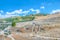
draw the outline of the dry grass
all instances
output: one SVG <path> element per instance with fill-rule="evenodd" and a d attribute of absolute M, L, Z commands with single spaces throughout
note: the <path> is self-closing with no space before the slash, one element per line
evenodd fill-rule
<path fill-rule="evenodd" d="M 47 19 L 55 17 L 60 16 L 60 14 L 55 14 L 57 15 L 53 15 L 41 16 L 36 16 L 35 19 L 36 21 L 41 20 Z"/>
<path fill-rule="evenodd" d="M 8 37 L 4 37 L 4 40 L 12 40 L 12 39 Z"/>
<path fill-rule="evenodd" d="M 30 40 L 30 39 L 22 37 L 24 34 L 21 36 L 15 33 L 13 33 L 12 37 L 16 40 Z"/>

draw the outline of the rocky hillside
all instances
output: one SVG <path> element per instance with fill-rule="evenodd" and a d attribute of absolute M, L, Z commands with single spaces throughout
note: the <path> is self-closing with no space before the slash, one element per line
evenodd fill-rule
<path fill-rule="evenodd" d="M 37 16 L 35 17 L 35 21 L 41 21 L 42 19 L 42 22 L 50 22 L 54 23 L 52 22 L 56 23 L 60 23 L 60 13 L 57 12 L 57 13 L 45 16 Z"/>
<path fill-rule="evenodd" d="M 53 26 L 53 23 L 55 25 L 60 24 L 60 14 L 58 13 L 54 14 L 53 14 L 45 16 L 35 16 L 35 19 L 33 21 L 23 22 L 17 23 L 17 25 L 21 26 L 21 28 L 23 24 L 24 26 L 27 25 L 43 25 L 41 26 L 46 25 L 48 25 Z M 22 25 L 20 25 L 20 24 L 21 24 Z"/>

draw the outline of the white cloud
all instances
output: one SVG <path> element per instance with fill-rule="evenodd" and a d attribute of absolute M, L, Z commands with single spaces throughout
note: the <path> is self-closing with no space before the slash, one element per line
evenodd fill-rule
<path fill-rule="evenodd" d="M 36 13 L 40 13 L 40 10 L 36 10 Z"/>
<path fill-rule="evenodd" d="M 20 14 L 22 11 L 22 9 L 18 10 L 16 10 L 11 13 L 16 13 Z"/>
<path fill-rule="evenodd" d="M 40 10 L 39 9 L 35 9 L 31 8 L 31 9 L 23 11 L 22 9 L 13 11 L 11 12 L 6 12 L 6 14 L 11 14 L 9 15 L 18 14 L 26 14 L 24 15 L 28 14 L 31 10 L 33 12 L 40 13 Z"/>
<path fill-rule="evenodd" d="M 9 17 L 18 16 L 20 15 L 5 15 L 5 17 Z"/>
<path fill-rule="evenodd" d="M 1 15 L 0 13 L 0 17 L 3 18 L 15 16 L 20 16 L 18 15 L 24 14 L 21 16 L 24 16 L 28 14 L 30 12 L 35 13 L 33 12 L 40 13 L 40 10 L 38 9 L 34 9 L 32 8 L 28 10 L 21 10 L 23 9 L 16 10 L 9 12 L 5 12 L 5 14 Z M 4 11 L 1 11 L 2 14 Z"/>
<path fill-rule="evenodd" d="M 0 13 L 0 18 L 3 18 L 5 16 L 1 14 Z"/>
<path fill-rule="evenodd" d="M 6 14 L 18 14 L 22 13 L 22 9 L 18 10 L 15 10 L 11 12 L 6 12 Z"/>
<path fill-rule="evenodd" d="M 60 12 L 60 9 L 56 9 L 58 10 L 51 10 L 53 11 L 49 14 L 53 14 L 57 12 Z"/>
<path fill-rule="evenodd" d="M 16 16 L 20 16 L 18 15 L 10 15 L 4 14 L 6 15 L 0 15 L 0 18 L 4 18 Z"/>
<path fill-rule="evenodd" d="M 33 8 L 29 9 L 33 12 L 35 11 L 36 13 L 40 13 L 40 10 L 38 9 L 34 9 Z"/>
<path fill-rule="evenodd" d="M 34 11 L 36 11 L 32 8 L 28 10 Z"/>
<path fill-rule="evenodd" d="M 28 9 L 27 11 L 23 11 L 22 13 L 26 13 L 30 12 Z"/>
<path fill-rule="evenodd" d="M 3 13 L 5 11 L 1 10 L 0 9 L 0 13 Z"/>
<path fill-rule="evenodd" d="M 42 6 L 39 8 L 43 9 L 46 7 Z"/>

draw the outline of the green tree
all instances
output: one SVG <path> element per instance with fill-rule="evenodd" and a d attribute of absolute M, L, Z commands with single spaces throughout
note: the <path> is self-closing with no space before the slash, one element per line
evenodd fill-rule
<path fill-rule="evenodd" d="M 12 27 L 15 27 L 16 26 L 16 22 L 13 21 L 12 23 Z"/>

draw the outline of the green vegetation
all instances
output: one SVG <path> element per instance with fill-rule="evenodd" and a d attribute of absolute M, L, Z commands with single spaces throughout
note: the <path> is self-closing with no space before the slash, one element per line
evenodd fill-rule
<path fill-rule="evenodd" d="M 44 14 L 40 13 L 42 14 L 38 13 L 37 14 L 33 14 L 24 16 L 17 16 L 13 17 L 5 18 L 0 19 L 0 23 L 4 23 L 5 22 L 3 21 L 7 21 L 5 23 L 8 23 L 8 22 L 12 23 L 12 26 L 13 27 L 15 27 L 16 23 L 21 22 L 31 21 L 35 19 L 35 16 L 46 16 L 48 14 Z M 1 30 L 5 29 L 8 25 L 11 25 L 11 24 L 2 24 L 0 25 L 1 27 L 0 28 Z"/>
<path fill-rule="evenodd" d="M 33 16 L 24 16 L 26 17 L 21 17 L 23 22 L 26 21 L 30 21 L 34 20 L 35 17 Z"/>
<path fill-rule="evenodd" d="M 35 19 L 35 16 L 46 16 L 47 14 L 40 13 L 42 14 L 38 13 L 37 14 L 33 14 L 24 16 L 19 16 L 11 17 L 3 19 L 4 20 L 8 22 L 10 22 L 15 21 L 16 23 L 21 22 L 31 21 Z"/>
<path fill-rule="evenodd" d="M 46 13 L 39 13 L 35 14 L 32 14 L 32 16 L 45 16 L 49 14 Z"/>
<path fill-rule="evenodd" d="M 16 23 L 19 22 L 23 22 L 35 20 L 33 19 L 36 17 L 32 16 L 21 16 L 23 17 L 18 16 L 20 17 L 15 17 L 5 18 L 4 20 L 8 22 L 10 22 L 15 21 Z"/>
<path fill-rule="evenodd" d="M 12 23 L 12 27 L 15 27 L 16 26 L 16 22 L 13 21 Z"/>

